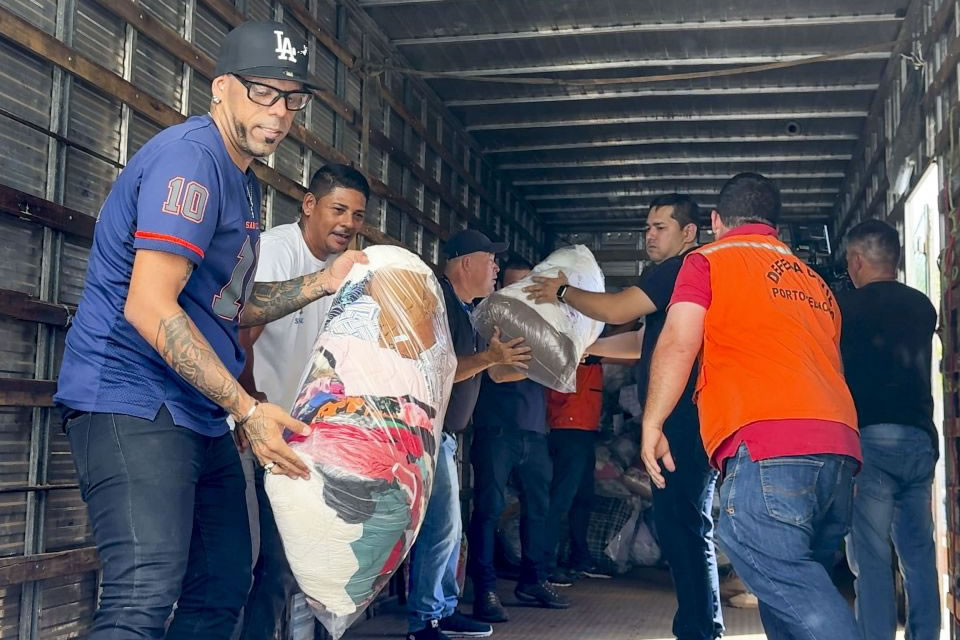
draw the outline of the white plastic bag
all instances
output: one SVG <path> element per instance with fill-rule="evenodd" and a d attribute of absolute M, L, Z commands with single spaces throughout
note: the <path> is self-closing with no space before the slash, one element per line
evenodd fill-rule
<path fill-rule="evenodd" d="M 628 412 L 635 417 L 642 415 L 642 407 L 639 400 L 638 387 L 636 384 L 631 384 L 620 387 L 618 399 L 618 405 L 624 410 Z"/>
<path fill-rule="evenodd" d="M 661 555 L 661 551 L 650 530 L 646 523 L 641 520 L 638 524 L 633 541 L 630 556 L 631 561 L 636 565 L 645 567 L 654 566 L 659 562 Z"/>
<path fill-rule="evenodd" d="M 312 427 L 310 435 L 290 437 L 290 445 L 312 472 L 309 480 L 294 480 L 281 475 L 266 474 L 265 484 L 290 567 L 313 612 L 335 639 L 340 637 L 388 581 L 407 554 L 422 523 L 432 486 L 443 421 L 456 367 L 442 291 L 432 271 L 413 253 L 391 245 L 367 248 L 368 265 L 355 265 L 338 291 L 323 328 L 316 341 L 291 414 Z"/>
<path fill-rule="evenodd" d="M 562 393 L 576 392 L 576 369 L 587 347 L 599 337 L 603 323 L 590 319 L 567 305 L 557 302 L 537 304 L 529 300 L 523 289 L 532 283 L 531 276 L 555 277 L 562 270 L 571 285 L 587 291 L 600 292 L 605 291 L 603 274 L 591 252 L 583 244 L 557 249 L 534 268 L 530 276 L 497 291 L 480 303 L 474 313 L 474 323 L 479 334 L 488 341 L 497 327 L 504 341 L 524 336 L 526 345 L 531 347 L 532 359 L 529 363 L 528 378 Z"/>
<path fill-rule="evenodd" d="M 621 528 L 610 540 L 605 549 L 604 553 L 615 564 L 617 574 L 624 574 L 631 569 L 631 555 L 633 540 L 641 510 L 637 501 L 633 501 L 633 507 L 631 515 Z"/>

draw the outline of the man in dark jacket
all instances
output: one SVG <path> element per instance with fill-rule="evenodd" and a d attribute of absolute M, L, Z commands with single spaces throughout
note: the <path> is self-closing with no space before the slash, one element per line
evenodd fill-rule
<path fill-rule="evenodd" d="M 445 274 L 441 280 L 449 326 L 458 363 L 453 386 L 444 421 L 444 434 L 438 457 L 433 487 L 424 520 L 411 553 L 408 604 L 409 640 L 445 640 L 448 636 L 467 637 L 485 637 L 492 634 L 492 628 L 463 616 L 456 609 L 460 593 L 456 576 L 462 533 L 462 526 L 456 453 L 457 445 L 456 435 L 466 428 L 477 402 L 482 372 L 489 370 L 495 375 L 500 365 L 524 368 L 530 348 L 520 345 L 522 338 L 502 343 L 496 333 L 486 346 L 474 329 L 471 320 L 472 301 L 492 293 L 498 269 L 495 256 L 507 250 L 506 243 L 493 243 L 479 231 L 465 230 L 450 237 L 444 247 L 446 261 Z"/>

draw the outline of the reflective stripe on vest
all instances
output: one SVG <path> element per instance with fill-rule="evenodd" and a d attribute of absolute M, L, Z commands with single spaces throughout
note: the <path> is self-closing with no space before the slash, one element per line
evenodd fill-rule
<path fill-rule="evenodd" d="M 704 319 L 704 339 L 696 399 L 699 410 L 703 442 L 709 456 L 731 435 L 748 424 L 770 420 L 815 419 L 836 422 L 856 428 L 856 413 L 843 376 L 839 347 L 841 317 L 831 290 L 815 271 L 793 255 L 787 246 L 766 235 L 733 236 L 697 250 L 709 263 L 712 298 Z"/>

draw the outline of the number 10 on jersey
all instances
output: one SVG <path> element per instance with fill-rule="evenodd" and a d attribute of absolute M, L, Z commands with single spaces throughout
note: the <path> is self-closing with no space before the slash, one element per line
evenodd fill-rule
<path fill-rule="evenodd" d="M 184 177 L 175 177 L 169 181 L 167 198 L 162 207 L 164 213 L 181 216 L 194 223 L 200 223 L 203 219 L 209 196 L 209 192 L 206 187 L 195 181 L 186 182 Z"/>

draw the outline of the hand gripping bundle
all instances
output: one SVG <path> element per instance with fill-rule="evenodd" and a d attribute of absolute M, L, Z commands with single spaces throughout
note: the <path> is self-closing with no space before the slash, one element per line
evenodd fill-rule
<path fill-rule="evenodd" d="M 386 584 L 408 552 L 421 525 L 431 490 L 444 417 L 456 365 L 441 289 L 434 274 L 417 256 L 399 247 L 379 246 L 366 249 L 370 264 L 354 266 L 338 292 L 315 345 L 291 414 L 312 427 L 309 435 L 289 438 L 291 447 L 312 472 L 309 480 L 294 480 L 281 475 L 266 475 L 265 484 L 291 569 L 312 610 L 334 638 L 339 638 Z"/>
<path fill-rule="evenodd" d="M 561 270 L 567 277 L 570 285 L 588 291 L 601 292 L 605 291 L 603 274 L 591 252 L 583 244 L 557 249 L 534 268 L 530 276 L 497 291 L 480 303 L 474 313 L 475 327 L 482 337 L 489 340 L 495 328 L 500 328 L 502 341 L 525 337 L 525 345 L 531 347 L 532 359 L 529 363 L 528 378 L 562 393 L 576 392 L 576 368 L 587 347 L 599 337 L 604 324 L 589 318 L 565 304 L 553 301 L 537 304 L 529 300 L 523 288 L 532 285 L 531 276 L 555 277 Z"/>

